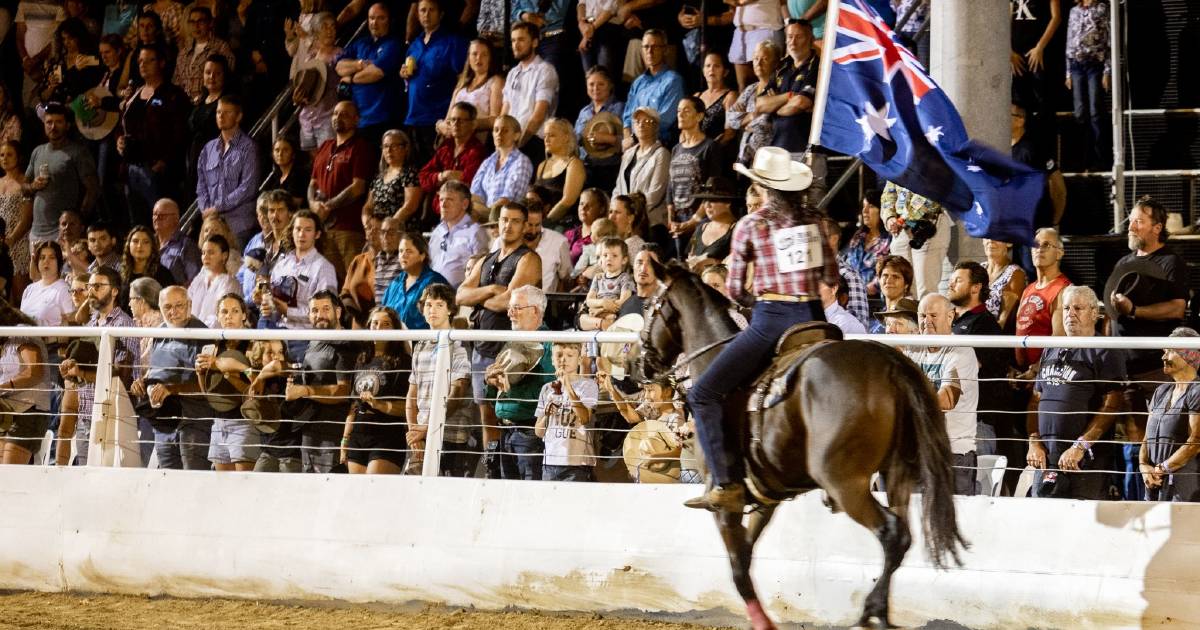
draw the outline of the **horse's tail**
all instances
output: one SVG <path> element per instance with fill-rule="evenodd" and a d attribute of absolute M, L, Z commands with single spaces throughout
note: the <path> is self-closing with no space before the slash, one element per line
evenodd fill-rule
<path fill-rule="evenodd" d="M 958 530 L 953 498 L 955 486 L 952 455 L 945 420 L 932 387 L 925 375 L 906 357 L 901 356 L 896 359 L 893 378 L 898 390 L 904 392 L 907 404 L 898 404 L 896 444 L 886 481 L 890 504 L 907 506 L 908 497 L 918 482 L 922 488 L 922 531 L 931 560 L 939 569 L 947 566 L 947 555 L 960 566 L 959 547 L 966 549 L 969 545 Z"/>

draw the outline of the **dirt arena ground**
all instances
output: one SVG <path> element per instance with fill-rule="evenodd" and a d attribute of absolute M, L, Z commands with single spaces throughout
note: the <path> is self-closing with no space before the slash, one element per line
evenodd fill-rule
<path fill-rule="evenodd" d="M 559 616 L 514 612 L 476 612 L 461 610 L 434 609 L 399 611 L 369 606 L 299 606 L 221 599 L 199 600 L 127 596 L 55 594 L 23 592 L 0 594 L 0 629 L 77 630 L 286 630 L 351 628 L 355 630 L 399 629 L 412 630 L 496 630 L 508 629 L 555 630 L 699 630 L 710 626 L 594 616 Z"/>

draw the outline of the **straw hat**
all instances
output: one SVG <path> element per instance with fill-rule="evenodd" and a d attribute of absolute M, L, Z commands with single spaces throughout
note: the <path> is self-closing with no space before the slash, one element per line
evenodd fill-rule
<path fill-rule="evenodd" d="M 220 370 L 214 368 L 208 370 L 199 382 L 209 405 L 216 411 L 220 413 L 228 412 L 238 408 L 242 402 L 242 394 L 225 376 Z M 230 349 L 219 354 L 217 358 L 232 358 L 245 365 L 249 365 L 250 362 L 242 352 Z"/>
<path fill-rule="evenodd" d="M 589 157 L 596 159 L 604 159 L 620 153 L 620 139 L 623 127 L 622 121 L 615 115 L 610 112 L 601 112 L 593 116 L 584 126 L 582 130 L 582 146 Z M 592 142 L 592 137 L 596 128 L 602 128 L 617 137 L 617 142 L 613 144 Z"/>
<path fill-rule="evenodd" d="M 812 170 L 801 162 L 792 160 L 789 152 L 779 147 L 767 146 L 757 149 L 750 169 L 739 163 L 734 165 L 734 169 L 758 184 L 780 191 L 802 191 L 809 187 L 813 178 Z"/>
<path fill-rule="evenodd" d="M 115 128 L 119 120 L 118 112 L 89 107 L 86 97 L 90 94 L 102 99 L 113 96 L 104 86 L 98 86 L 76 97 L 69 105 L 74 117 L 76 126 L 83 137 L 92 140 L 100 140 L 108 136 Z"/>
<path fill-rule="evenodd" d="M 649 454 L 674 449 L 678 444 L 678 439 L 669 426 L 658 420 L 644 420 L 628 432 L 623 444 L 622 453 L 628 472 L 633 479 L 641 483 L 678 483 L 681 466 L 678 459 L 649 460 Z"/>
<path fill-rule="evenodd" d="M 640 344 L 634 343 L 599 343 L 599 354 L 615 365 L 627 366 L 638 358 L 640 354 Z M 632 332 L 641 333 L 644 326 L 644 319 L 642 315 L 636 314 L 628 314 L 619 318 L 610 325 L 606 332 Z"/>

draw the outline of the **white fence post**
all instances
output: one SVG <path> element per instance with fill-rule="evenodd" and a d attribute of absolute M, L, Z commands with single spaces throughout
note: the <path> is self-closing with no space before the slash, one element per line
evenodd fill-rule
<path fill-rule="evenodd" d="M 111 447 L 107 438 L 109 423 L 113 421 L 112 412 L 115 407 L 111 385 L 113 353 L 113 339 L 109 331 L 101 329 L 98 347 L 98 356 L 95 374 L 93 406 L 91 412 L 91 425 L 89 433 L 89 445 L 87 466 L 104 466 L 106 459 L 105 450 Z"/>
<path fill-rule="evenodd" d="M 441 330 L 438 334 L 433 363 L 434 380 L 430 397 L 430 410 L 428 419 L 425 450 L 422 475 L 435 477 L 439 475 L 447 407 L 449 400 L 452 360 L 452 351 L 449 330 Z"/>

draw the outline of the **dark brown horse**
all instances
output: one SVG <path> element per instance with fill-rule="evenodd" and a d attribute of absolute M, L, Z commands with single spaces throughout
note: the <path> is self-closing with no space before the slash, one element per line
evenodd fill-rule
<path fill-rule="evenodd" d="M 860 625 L 879 623 L 889 628 L 888 599 L 891 578 L 911 544 L 908 516 L 909 494 L 921 487 L 924 538 L 932 561 L 941 568 L 949 557 L 958 564 L 958 547 L 967 547 L 957 528 L 954 509 L 952 459 L 944 418 L 928 379 L 907 357 L 887 345 L 864 341 L 839 341 L 818 346 L 806 353 L 782 400 L 764 411 L 752 445 L 745 427 L 748 392 L 725 401 L 727 432 L 742 439 L 747 460 L 748 486 L 764 497 L 748 517 L 740 513 L 721 512 L 715 515 L 730 560 L 734 581 L 755 630 L 774 628 L 755 592 L 750 573 L 753 547 L 780 501 L 821 487 L 831 508 L 841 510 L 877 536 L 884 550 L 884 572 L 866 599 Z M 649 376 L 666 373 L 681 359 L 695 376 L 703 372 L 738 328 L 728 314 L 729 301 L 679 265 L 655 269 L 666 285 L 648 304 L 642 339 L 642 370 Z M 870 492 L 871 477 L 878 471 L 885 478 L 890 509 L 882 506 Z"/>

